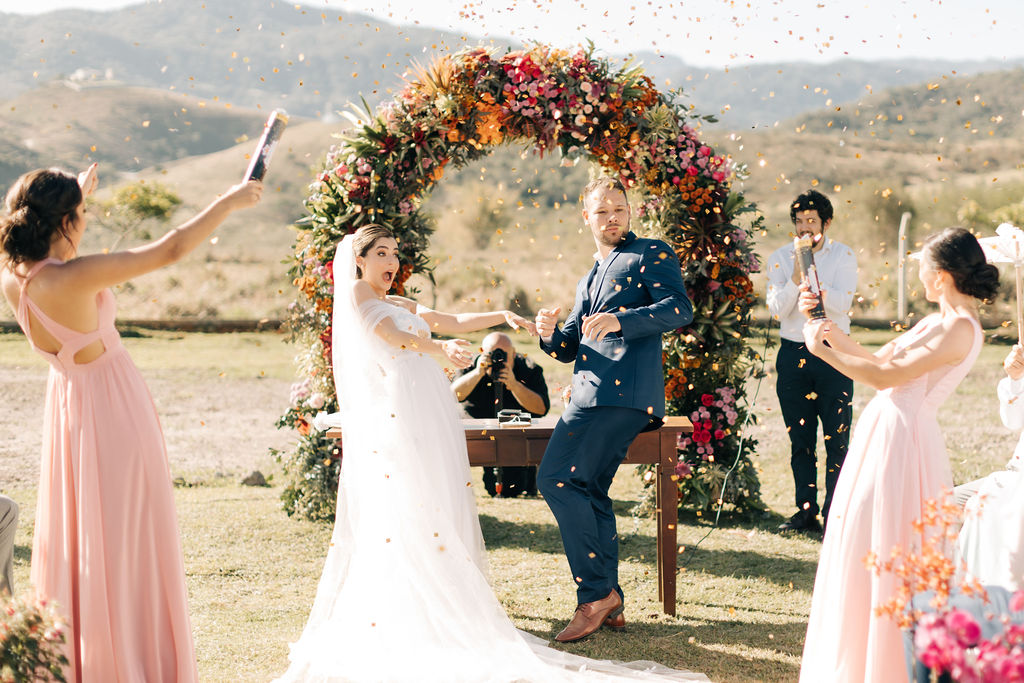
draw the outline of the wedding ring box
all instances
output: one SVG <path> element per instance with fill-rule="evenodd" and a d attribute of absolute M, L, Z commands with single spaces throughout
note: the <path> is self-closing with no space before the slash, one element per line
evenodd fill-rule
<path fill-rule="evenodd" d="M 513 409 L 505 409 L 498 412 L 497 418 L 499 428 L 513 428 L 530 426 L 532 422 L 532 416 L 528 413 Z"/>

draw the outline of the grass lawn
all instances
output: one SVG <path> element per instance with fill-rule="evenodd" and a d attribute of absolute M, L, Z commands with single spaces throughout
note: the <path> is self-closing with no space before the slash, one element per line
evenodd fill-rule
<path fill-rule="evenodd" d="M 777 534 L 773 528 L 791 512 L 793 494 L 787 440 L 770 374 L 756 396 L 758 453 L 755 457 L 770 513 L 753 521 L 728 518 L 697 546 L 711 527 L 706 520 L 682 519 L 679 524 L 680 562 L 677 617 L 663 616 L 657 599 L 654 520 L 629 515 L 642 489 L 631 467 L 622 467 L 612 489 L 621 533 L 621 573 L 630 625 L 626 634 L 602 633 L 565 649 L 589 656 L 622 660 L 645 659 L 706 673 L 715 681 L 794 681 L 797 677 L 819 545 L 808 536 Z M 186 456 L 169 447 L 173 473 L 202 484 L 175 489 L 201 679 L 205 681 L 267 681 L 286 669 L 288 644 L 298 637 L 310 608 L 331 532 L 328 526 L 289 518 L 279 509 L 280 481 L 266 489 L 238 487 L 236 471 L 194 473 L 195 454 Z M 493 500 L 485 495 L 476 469 L 481 524 L 488 547 L 492 582 L 499 598 L 517 626 L 547 639 L 559 631 L 574 609 L 574 592 L 554 521 L 543 500 Z M 186 387 L 203 394 L 221 390 L 240 401 L 237 410 L 245 416 L 244 392 L 255 376 L 280 384 L 280 410 L 285 408 L 292 350 L 273 335 L 158 335 L 125 341 L 151 384 L 160 411 L 170 410 Z M 995 388 L 1007 346 L 986 344 L 973 372 L 939 414 L 958 483 L 1004 465 L 1017 438 L 999 425 Z M 13 491 L 3 478 L 0 487 L 22 505 L 14 578 L 21 589 L 27 586 L 36 493 L 24 478 Z M 0 376 L 10 368 L 40 382 L 45 375 L 18 335 L 0 335 Z M 259 423 L 247 429 L 237 445 L 240 459 L 262 459 L 273 428 Z M 545 366 L 552 387 L 569 375 L 540 354 L 530 354 Z M 856 338 L 877 345 L 892 337 L 890 333 L 857 331 Z M 857 386 L 855 415 L 874 392 Z M 169 444 L 175 443 L 177 427 L 165 424 Z M 34 467 L 37 449 L 18 462 Z"/>

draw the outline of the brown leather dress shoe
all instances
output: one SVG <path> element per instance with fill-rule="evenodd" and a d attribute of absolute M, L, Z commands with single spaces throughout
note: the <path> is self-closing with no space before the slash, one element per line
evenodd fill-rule
<path fill-rule="evenodd" d="M 626 629 L 626 621 L 624 615 L 624 608 L 621 607 L 609 614 L 603 623 L 602 626 L 610 629 L 616 632 L 624 632 Z"/>
<path fill-rule="evenodd" d="M 605 598 L 596 601 L 580 604 L 577 608 L 571 622 L 554 638 L 558 642 L 573 642 L 584 638 L 599 630 L 607 618 L 615 611 L 622 607 L 622 600 L 616 591 L 612 590 Z"/>

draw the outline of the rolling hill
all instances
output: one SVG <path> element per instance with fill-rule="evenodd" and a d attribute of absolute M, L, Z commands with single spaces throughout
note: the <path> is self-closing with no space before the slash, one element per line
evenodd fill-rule
<path fill-rule="evenodd" d="M 105 12 L 66 10 L 31 16 L 0 13 L 0 57 L 7 68 L 0 84 L 0 101 L 52 81 L 73 77 L 84 83 L 112 79 L 123 84 L 179 92 L 248 109 L 284 107 L 294 114 L 312 118 L 331 118 L 335 112 L 363 96 L 373 105 L 401 85 L 401 74 L 413 60 L 427 61 L 431 54 L 483 43 L 499 50 L 518 46 L 518 42 L 396 24 L 358 13 L 273 0 L 163 0 Z M 660 87 L 682 88 L 700 112 L 718 115 L 726 128 L 746 130 L 770 126 L 797 115 L 895 86 L 1006 68 L 1007 63 L 990 61 L 962 63 L 916 60 L 870 62 L 845 60 L 822 64 L 790 63 L 741 65 L 724 70 L 693 66 L 672 55 L 643 52 L 635 55 Z"/>

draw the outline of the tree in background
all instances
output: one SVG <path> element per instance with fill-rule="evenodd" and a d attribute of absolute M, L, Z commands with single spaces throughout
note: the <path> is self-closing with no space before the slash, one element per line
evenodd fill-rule
<path fill-rule="evenodd" d="M 151 239 L 150 226 L 163 226 L 168 223 L 182 203 L 182 199 L 166 186 L 155 182 L 138 181 L 119 186 L 110 198 L 100 201 L 97 222 L 115 235 L 114 242 L 107 247 L 109 251 L 114 251 L 125 239 L 134 238 L 145 240 Z"/>

